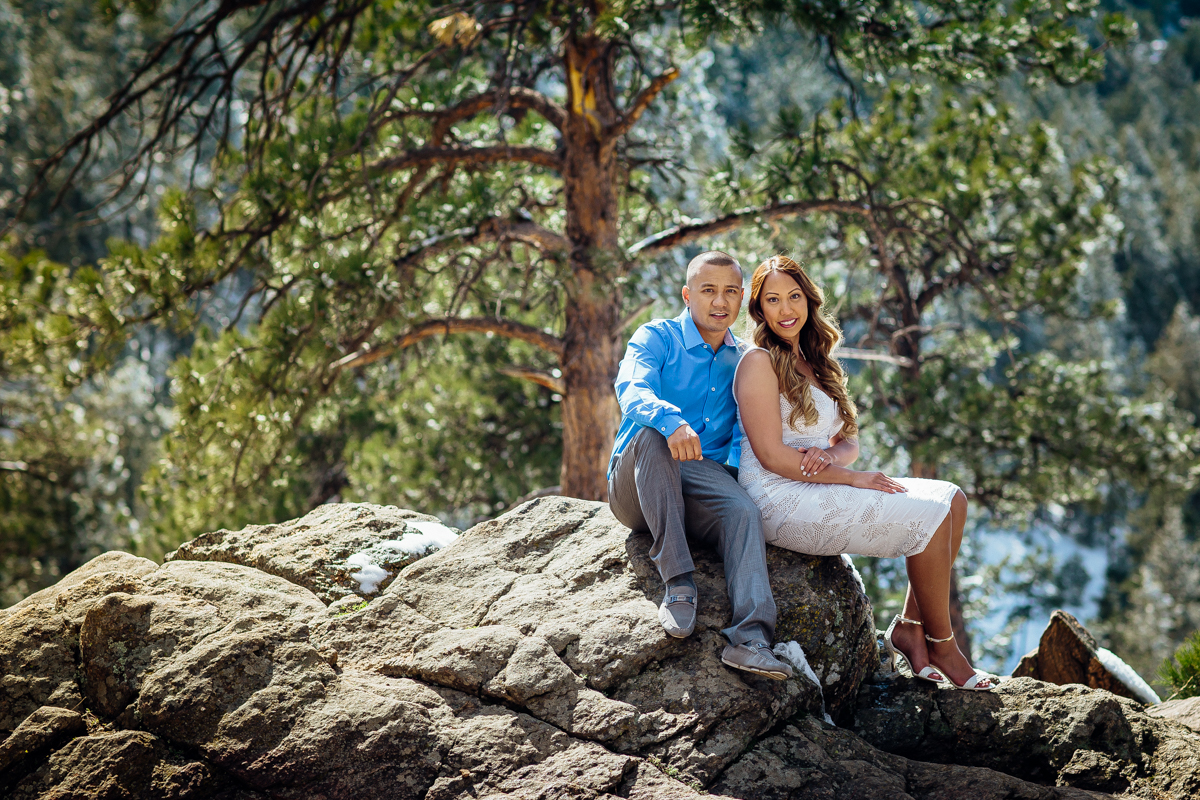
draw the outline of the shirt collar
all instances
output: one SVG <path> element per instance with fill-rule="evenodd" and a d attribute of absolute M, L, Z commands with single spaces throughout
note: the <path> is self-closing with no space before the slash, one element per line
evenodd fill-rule
<path fill-rule="evenodd" d="M 698 329 L 690 313 L 690 309 L 685 307 L 681 315 L 677 319 L 682 323 L 683 336 L 685 348 L 689 350 L 702 346 L 705 342 Z M 737 347 L 738 341 L 730 329 L 726 329 L 723 342 L 724 346 Z"/>

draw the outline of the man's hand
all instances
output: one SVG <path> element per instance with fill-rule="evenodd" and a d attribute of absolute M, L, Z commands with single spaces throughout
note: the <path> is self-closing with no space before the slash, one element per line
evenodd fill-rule
<path fill-rule="evenodd" d="M 702 460 L 702 448 L 699 436 L 689 425 L 685 423 L 675 430 L 667 440 L 673 458 L 680 461 Z"/>

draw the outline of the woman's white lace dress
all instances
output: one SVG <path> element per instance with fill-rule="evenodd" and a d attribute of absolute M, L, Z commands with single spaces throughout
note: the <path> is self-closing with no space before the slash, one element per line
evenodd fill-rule
<path fill-rule="evenodd" d="M 742 432 L 739 481 L 760 508 L 766 541 L 782 548 L 813 555 L 834 555 L 849 553 L 877 557 L 911 556 L 922 552 L 947 514 L 957 487 L 950 482 L 915 478 L 896 478 L 908 491 L 896 494 L 835 484 L 820 484 L 792 480 L 766 470 L 752 451 L 739 410 L 738 417 Z M 830 447 L 830 439 L 844 426 L 835 401 L 817 387 L 811 387 L 819 422 L 811 427 L 798 420 L 798 429 L 787 425 L 792 406 L 784 395 L 780 395 L 784 445 L 791 447 Z"/>

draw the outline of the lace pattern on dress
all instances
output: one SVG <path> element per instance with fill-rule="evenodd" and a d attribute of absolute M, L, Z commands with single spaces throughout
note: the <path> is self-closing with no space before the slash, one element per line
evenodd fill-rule
<path fill-rule="evenodd" d="M 881 556 L 910 555 L 921 552 L 948 511 L 956 486 L 947 482 L 903 479 L 910 494 L 891 494 L 836 484 L 819 484 L 792 480 L 766 470 L 755 455 L 747 437 L 743 436 L 739 481 L 760 509 L 767 541 L 785 548 L 816 555 L 834 555 L 850 552 Z M 836 402 L 817 386 L 810 386 L 819 420 L 812 426 L 800 419 L 795 429 L 787 424 L 793 406 L 782 393 L 779 398 L 784 444 L 791 448 L 830 447 L 830 441 L 844 426 Z"/>

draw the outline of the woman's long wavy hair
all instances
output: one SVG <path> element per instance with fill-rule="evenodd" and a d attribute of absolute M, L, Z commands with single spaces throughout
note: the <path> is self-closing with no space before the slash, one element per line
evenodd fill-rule
<path fill-rule="evenodd" d="M 774 333 L 766 322 L 762 307 L 761 293 L 766 278 L 773 272 L 785 273 L 796 282 L 807 299 L 808 307 L 807 319 L 799 334 L 799 343 L 803 357 L 812 370 L 819 385 L 836 403 L 844 424 L 841 435 L 854 438 L 858 432 L 856 406 L 848 394 L 846 376 L 839 362 L 830 353 L 843 339 L 838 323 L 822 309 L 824 299 L 822 291 L 793 259 L 779 254 L 759 264 L 752 275 L 748 311 L 755 325 L 752 337 L 755 344 L 767 350 L 782 391 L 793 407 L 787 422 L 793 428 L 801 417 L 808 426 L 818 423 L 818 416 L 807 378 L 799 371 L 791 344 Z"/>

